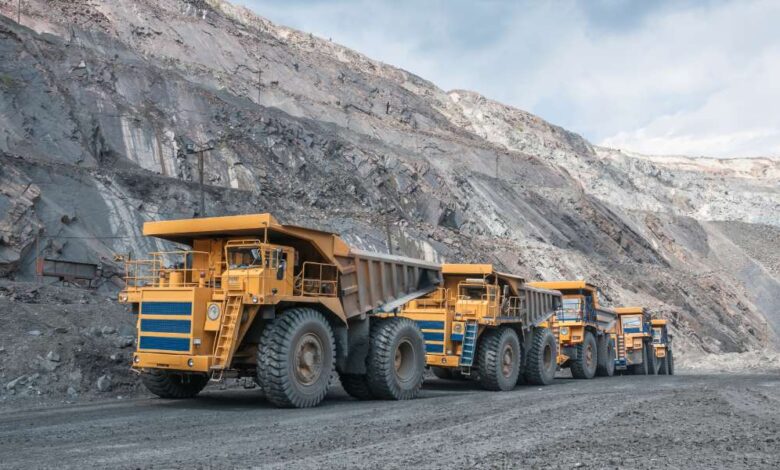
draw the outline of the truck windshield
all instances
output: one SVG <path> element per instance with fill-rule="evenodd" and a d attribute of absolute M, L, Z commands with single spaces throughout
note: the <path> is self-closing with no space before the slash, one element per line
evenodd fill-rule
<path fill-rule="evenodd" d="M 228 250 L 229 269 L 245 269 L 262 267 L 262 256 L 259 248 L 247 247 L 241 247 Z"/>
<path fill-rule="evenodd" d="M 661 344 L 663 342 L 661 329 L 659 328 L 654 328 L 652 334 L 652 339 L 653 343 L 657 344 Z"/>
<path fill-rule="evenodd" d="M 621 321 L 624 332 L 630 333 L 633 332 L 640 332 L 642 329 L 642 317 L 639 315 L 631 315 L 627 316 L 623 316 Z"/>
<path fill-rule="evenodd" d="M 485 294 L 485 287 L 477 285 L 467 285 L 465 286 L 461 286 L 460 291 L 460 299 L 465 300 L 481 300 Z"/>
<path fill-rule="evenodd" d="M 581 317 L 581 300 L 574 298 L 564 298 L 562 301 L 562 306 L 557 313 L 558 320 L 564 321 L 569 320 L 579 320 Z"/>

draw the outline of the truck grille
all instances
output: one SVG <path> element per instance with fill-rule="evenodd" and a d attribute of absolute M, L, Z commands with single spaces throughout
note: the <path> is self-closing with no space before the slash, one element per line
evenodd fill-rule
<path fill-rule="evenodd" d="M 191 325 L 191 320 L 169 320 L 147 319 L 141 319 L 141 332 L 181 333 L 190 333 Z"/>
<path fill-rule="evenodd" d="M 192 305 L 190 302 L 141 302 L 141 314 L 154 315 L 191 315 Z"/>
<path fill-rule="evenodd" d="M 191 337 L 183 337 L 157 336 L 160 334 L 191 335 L 192 302 L 154 302 L 142 302 L 140 310 L 140 325 L 138 350 L 152 350 L 176 352 L 189 352 Z M 185 318 L 147 318 L 151 315 L 172 316 L 179 316 Z"/>
<path fill-rule="evenodd" d="M 141 336 L 139 343 L 139 349 L 163 350 L 174 351 L 189 351 L 190 347 L 190 338 L 184 338 L 156 337 L 152 336 Z"/>

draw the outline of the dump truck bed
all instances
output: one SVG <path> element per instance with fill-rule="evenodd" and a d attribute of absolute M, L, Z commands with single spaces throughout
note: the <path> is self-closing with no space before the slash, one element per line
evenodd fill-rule
<path fill-rule="evenodd" d="M 610 331 L 614 326 L 617 320 L 617 314 L 613 311 L 604 309 L 596 310 L 596 322 L 599 329 L 603 331 Z"/>
<path fill-rule="evenodd" d="M 554 314 L 556 310 L 561 303 L 561 293 L 557 291 L 533 287 L 527 285 L 523 285 L 518 289 L 522 299 L 520 320 L 521 319 L 523 330 L 528 330 L 550 319 Z"/>

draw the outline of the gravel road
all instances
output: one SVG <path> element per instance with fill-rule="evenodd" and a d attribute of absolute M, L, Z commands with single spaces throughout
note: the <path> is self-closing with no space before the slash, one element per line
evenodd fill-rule
<path fill-rule="evenodd" d="M 680 375 L 672 377 L 621 377 L 584 381 L 557 379 L 555 384 L 546 388 L 524 387 L 505 393 L 483 392 L 470 383 L 427 381 L 421 398 L 410 402 L 355 402 L 336 386 L 320 408 L 300 410 L 279 410 L 259 399 L 257 390 L 206 391 L 196 400 L 176 401 L 146 398 L 24 410 L 12 409 L 0 410 L 0 468 L 194 468 L 224 467 L 300 468 L 468 468 L 780 468 L 780 375 Z"/>

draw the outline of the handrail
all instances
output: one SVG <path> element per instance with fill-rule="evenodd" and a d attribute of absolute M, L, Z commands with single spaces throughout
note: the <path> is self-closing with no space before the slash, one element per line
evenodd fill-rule
<path fill-rule="evenodd" d="M 306 296 L 313 296 L 336 297 L 338 294 L 338 270 L 335 264 L 313 262 L 307 261 L 302 264 L 300 272 L 295 279 L 294 290 L 297 295 Z M 307 272 L 313 269 L 317 271 L 307 276 Z"/>
<path fill-rule="evenodd" d="M 172 251 L 160 251 L 150 253 L 152 259 L 130 260 L 125 261 L 125 273 L 124 277 L 126 288 L 149 287 L 189 287 L 196 286 L 205 287 L 214 285 L 214 272 L 211 263 L 210 253 L 196 250 L 176 250 Z M 188 255 L 206 256 L 206 263 L 207 269 L 195 269 L 188 265 Z M 179 263 L 175 262 L 171 265 L 165 266 L 165 259 L 172 256 L 181 256 L 183 260 Z"/>
<path fill-rule="evenodd" d="M 432 293 L 427 296 L 422 297 L 415 300 L 418 307 L 423 308 L 446 308 L 448 301 L 448 296 L 449 290 L 441 287 L 436 289 Z"/>

